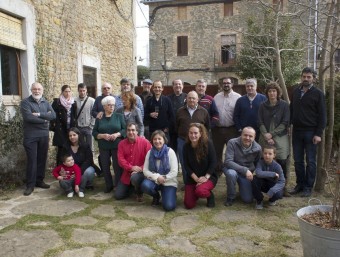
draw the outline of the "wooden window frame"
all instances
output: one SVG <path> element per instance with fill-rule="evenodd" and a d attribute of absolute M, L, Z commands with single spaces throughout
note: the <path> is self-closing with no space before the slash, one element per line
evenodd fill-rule
<path fill-rule="evenodd" d="M 177 36 L 177 56 L 188 56 L 188 36 Z"/>

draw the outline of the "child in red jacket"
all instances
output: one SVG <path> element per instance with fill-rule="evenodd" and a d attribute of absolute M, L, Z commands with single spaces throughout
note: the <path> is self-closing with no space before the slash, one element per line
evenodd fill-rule
<path fill-rule="evenodd" d="M 76 164 L 74 162 L 72 155 L 67 154 L 62 157 L 63 164 L 60 165 L 55 168 L 52 172 L 58 181 L 59 180 L 60 187 L 64 189 L 67 194 L 67 197 L 72 198 L 74 194 L 73 188 L 80 198 L 84 197 L 84 193 L 79 191 L 79 186 L 81 182 L 81 171 L 80 167 Z"/>

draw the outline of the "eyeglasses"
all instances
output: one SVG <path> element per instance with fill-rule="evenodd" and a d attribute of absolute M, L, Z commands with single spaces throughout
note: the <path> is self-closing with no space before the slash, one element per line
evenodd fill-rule
<path fill-rule="evenodd" d="M 108 87 L 104 87 L 101 89 L 106 90 L 110 90 L 112 88 Z"/>
<path fill-rule="evenodd" d="M 110 107 L 114 107 L 116 105 L 114 104 L 106 104 L 106 106 Z"/>

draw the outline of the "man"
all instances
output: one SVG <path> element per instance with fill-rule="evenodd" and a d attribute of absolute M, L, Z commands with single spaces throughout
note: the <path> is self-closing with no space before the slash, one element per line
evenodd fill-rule
<path fill-rule="evenodd" d="M 230 139 L 227 145 L 227 149 L 225 159 L 223 171 L 226 177 L 227 191 L 227 198 L 225 202 L 225 206 L 231 206 L 234 202 L 236 195 L 236 183 L 238 183 L 241 198 L 244 202 L 249 203 L 253 202 L 252 187 L 251 182 L 253 179 L 253 173 L 256 167 L 257 162 L 260 160 L 261 154 L 261 146 L 255 141 L 256 131 L 251 127 L 245 127 L 242 131 L 241 136 L 237 138 Z"/>
<path fill-rule="evenodd" d="M 84 83 L 80 83 L 79 85 L 78 83 L 78 97 L 74 98 L 77 105 L 77 126 L 80 131 L 82 135 L 82 140 L 90 145 L 91 149 L 93 149 L 92 138 L 92 130 L 95 122 L 95 118 L 91 116 L 91 112 L 92 110 L 94 105 L 95 99 L 87 95 L 87 87 Z"/>
<path fill-rule="evenodd" d="M 121 89 L 121 93 L 133 91 L 132 90 L 133 88 L 133 85 L 130 79 L 124 78 L 120 80 Z M 144 118 L 144 109 L 143 104 L 141 98 L 137 95 L 135 95 L 137 102 L 137 106 L 140 110 L 142 115 L 142 118 Z M 115 96 L 116 99 L 115 110 L 120 109 L 118 108 L 123 107 L 123 102 L 121 96 L 121 94 L 117 96 Z"/>
<path fill-rule="evenodd" d="M 177 112 L 179 108 L 184 106 L 186 100 L 187 94 L 183 92 L 183 84 L 182 80 L 178 79 L 176 79 L 172 81 L 173 89 L 173 93 L 168 96 L 172 103 L 173 111 L 176 119 Z M 177 130 L 173 129 L 170 136 L 170 145 L 172 149 L 176 152 L 177 152 Z"/>
<path fill-rule="evenodd" d="M 233 118 L 234 123 L 236 128 L 241 133 L 243 128 L 249 126 L 255 129 L 257 135 L 255 139 L 257 142 L 260 134 L 257 122 L 258 118 L 258 111 L 259 107 L 262 102 L 266 101 L 266 96 L 257 92 L 257 80 L 253 78 L 246 80 L 246 94 L 238 99 L 235 106 Z"/>
<path fill-rule="evenodd" d="M 126 198 L 129 194 L 131 187 L 134 187 L 137 197 L 137 201 L 140 202 L 142 201 L 142 192 L 140 186 L 144 179 L 143 171 L 143 167 L 146 154 L 152 147 L 149 141 L 144 138 L 138 137 L 138 126 L 134 123 L 129 123 L 127 126 L 127 138 L 121 141 L 118 146 L 118 160 L 119 164 L 123 169 L 123 173 L 117 187 L 114 195 L 116 200 L 120 200 Z"/>
<path fill-rule="evenodd" d="M 176 130 L 178 135 L 177 142 L 177 152 L 181 164 L 183 177 L 183 181 L 186 181 L 186 172 L 184 168 L 183 153 L 183 147 L 188 134 L 189 127 L 190 123 L 200 123 L 204 125 L 209 132 L 210 126 L 209 115 L 205 108 L 198 105 L 198 99 L 199 101 L 198 94 L 194 91 L 192 91 L 187 94 L 186 105 L 180 108 L 179 109 L 176 116 Z"/>
<path fill-rule="evenodd" d="M 104 82 L 104 83 L 102 86 L 102 95 L 97 97 L 95 100 L 91 113 L 92 117 L 100 119 L 102 118 L 104 111 L 104 109 L 101 103 L 101 100 L 105 97 L 111 95 L 112 90 L 112 86 L 110 83 L 106 82 Z"/>
<path fill-rule="evenodd" d="M 49 121 L 55 119 L 56 115 L 52 107 L 43 96 L 43 87 L 40 83 L 36 82 L 31 85 L 31 96 L 28 97 L 22 100 L 21 105 L 21 111 L 23 119 L 24 140 L 23 144 L 25 149 L 27 158 L 26 175 L 26 188 L 23 195 L 28 196 L 34 191 L 34 187 L 47 188 L 51 187 L 43 181 L 45 176 L 45 171 L 49 142 Z"/>
<path fill-rule="evenodd" d="M 210 124 L 212 128 L 219 124 L 219 113 L 215 102 L 213 97 L 209 95 L 206 95 L 207 84 L 205 80 L 203 79 L 199 79 L 196 84 L 195 89 L 199 97 L 199 105 L 206 109 L 208 112 L 210 116 Z"/>
<path fill-rule="evenodd" d="M 154 94 L 152 98 L 147 101 L 145 111 L 145 120 L 149 122 L 149 130 L 150 134 L 157 130 L 162 130 L 165 134 L 169 142 L 170 136 L 170 129 L 173 129 L 172 125 L 175 121 L 172 104 L 168 97 L 162 95 L 163 89 L 164 89 L 161 81 L 157 80 L 153 84 L 152 89 Z"/>
<path fill-rule="evenodd" d="M 231 78 L 226 77 L 222 79 L 222 92 L 215 95 L 214 100 L 216 104 L 219 114 L 219 125 L 215 126 L 212 130 L 212 137 L 215 148 L 216 153 L 218 162 L 216 170 L 218 174 L 221 174 L 223 164 L 222 159 L 223 151 L 225 144 L 227 144 L 229 140 L 238 136 L 238 134 L 234 125 L 233 116 L 235 106 L 237 99 L 242 96 L 232 90 L 233 84 Z"/>
<path fill-rule="evenodd" d="M 310 197 L 315 180 L 316 174 L 316 162 L 317 144 L 321 142 L 321 137 L 326 124 L 326 112 L 325 97 L 322 91 L 315 87 L 314 83 L 316 76 L 316 72 L 311 68 L 307 67 L 302 70 L 301 81 L 302 81 L 298 88 L 294 89 L 292 100 L 290 106 L 291 118 L 291 122 L 293 126 L 293 136 L 292 138 L 294 163 L 296 175 L 296 187 L 289 193 L 296 194 L 302 192 L 302 197 Z"/>
<path fill-rule="evenodd" d="M 152 98 L 153 94 L 151 93 L 151 89 L 153 82 L 151 79 L 145 79 L 142 84 L 143 88 L 143 92 L 139 95 L 143 103 L 143 105 L 144 109 L 145 109 L 147 101 L 151 98 Z M 145 138 L 149 139 L 150 137 L 149 126 L 149 122 L 144 116 L 143 124 L 144 122 L 144 134 Z"/>

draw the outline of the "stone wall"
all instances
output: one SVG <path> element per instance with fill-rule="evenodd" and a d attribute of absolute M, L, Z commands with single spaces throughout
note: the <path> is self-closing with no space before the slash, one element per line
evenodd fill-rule
<path fill-rule="evenodd" d="M 134 40 L 135 34 L 133 21 L 134 5 L 134 1 L 117 1 L 115 6 L 115 1 L 105 0 L 53 0 L 49 1 L 35 0 L 26 0 L 34 7 L 36 18 L 36 42 L 35 46 L 36 54 L 37 74 L 38 80 L 43 82 L 45 86 L 48 85 L 48 96 L 59 96 L 61 85 L 66 84 L 72 85 L 73 91 L 76 91 L 76 85 L 82 81 L 81 70 L 82 65 L 85 59 L 92 60 L 98 70 L 97 75 L 98 89 L 100 90 L 100 83 L 107 81 L 111 82 L 113 85 L 117 85 L 122 77 L 134 78 L 135 71 L 134 52 Z"/>

